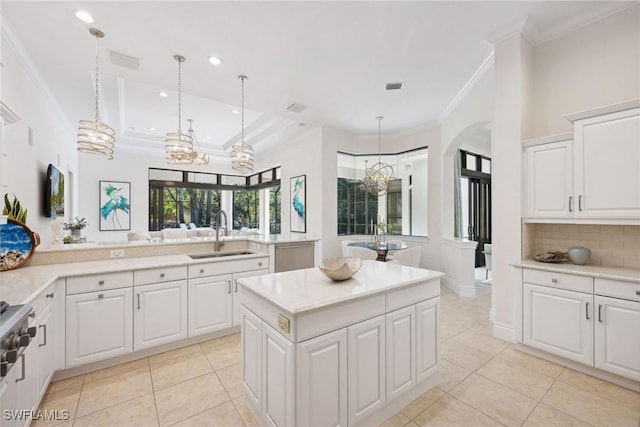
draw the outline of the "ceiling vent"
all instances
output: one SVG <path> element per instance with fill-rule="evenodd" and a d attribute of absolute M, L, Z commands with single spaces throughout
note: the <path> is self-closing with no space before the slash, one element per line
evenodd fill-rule
<path fill-rule="evenodd" d="M 126 68 L 134 70 L 138 70 L 140 63 L 140 59 L 132 56 L 110 50 L 109 51 L 109 60 L 112 64 L 120 66 Z"/>
<path fill-rule="evenodd" d="M 299 113 L 307 109 L 309 107 L 308 106 L 294 102 L 294 103 L 288 106 L 287 109 L 287 110 L 292 112 Z"/>
<path fill-rule="evenodd" d="M 396 83 L 386 83 L 385 85 L 385 89 L 388 90 L 399 90 L 403 88 L 404 83 L 402 82 L 398 82 Z"/>

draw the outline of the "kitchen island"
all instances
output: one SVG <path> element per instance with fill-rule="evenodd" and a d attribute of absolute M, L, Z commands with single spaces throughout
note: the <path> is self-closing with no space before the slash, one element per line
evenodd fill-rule
<path fill-rule="evenodd" d="M 335 283 L 314 268 L 240 279 L 242 312 L 242 373 L 246 402 L 261 425 L 280 426 L 338 426 L 377 425 L 438 383 L 439 378 L 438 363 L 438 337 L 440 280 L 444 273 L 375 261 L 364 261 L 362 267 L 351 279 Z"/>

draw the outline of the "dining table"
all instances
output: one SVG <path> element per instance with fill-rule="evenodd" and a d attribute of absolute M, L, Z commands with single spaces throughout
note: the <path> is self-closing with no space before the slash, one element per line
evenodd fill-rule
<path fill-rule="evenodd" d="M 389 251 L 393 251 L 402 250 L 409 247 L 403 242 L 398 242 L 392 241 L 388 242 L 384 241 L 358 241 L 349 243 L 348 246 L 353 246 L 362 247 L 374 250 L 377 252 L 377 261 L 387 261 L 387 256 Z"/>

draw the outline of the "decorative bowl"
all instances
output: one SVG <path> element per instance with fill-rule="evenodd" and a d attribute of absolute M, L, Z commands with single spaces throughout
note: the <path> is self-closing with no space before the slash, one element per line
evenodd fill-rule
<path fill-rule="evenodd" d="M 568 255 L 571 262 L 577 265 L 585 265 L 590 258 L 591 252 L 589 248 L 583 247 L 571 247 L 568 251 Z"/>
<path fill-rule="evenodd" d="M 334 281 L 342 281 L 351 278 L 361 267 L 362 263 L 361 259 L 352 257 L 341 257 L 339 258 L 330 258 L 325 260 L 323 265 L 319 266 L 320 271 Z"/>

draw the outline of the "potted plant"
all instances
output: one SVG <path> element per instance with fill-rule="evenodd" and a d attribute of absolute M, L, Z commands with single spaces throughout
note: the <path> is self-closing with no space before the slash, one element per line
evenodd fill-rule
<path fill-rule="evenodd" d="M 82 242 L 86 240 L 81 234 L 82 231 L 88 224 L 85 218 L 76 217 L 63 222 L 63 230 L 71 230 L 71 235 L 64 238 L 63 243 L 78 243 Z"/>

